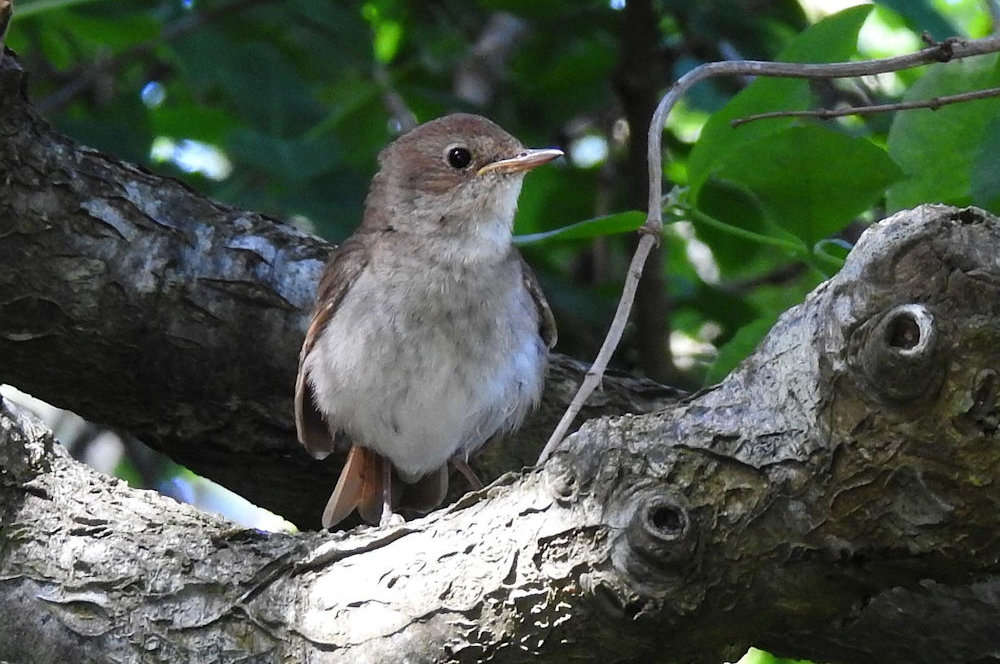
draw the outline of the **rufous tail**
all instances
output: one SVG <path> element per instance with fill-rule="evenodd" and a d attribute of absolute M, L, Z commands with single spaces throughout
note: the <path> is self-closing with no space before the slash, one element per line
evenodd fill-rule
<path fill-rule="evenodd" d="M 371 524 L 379 524 L 383 506 L 383 463 L 386 462 L 381 455 L 358 445 L 353 445 L 348 454 L 344 467 L 323 513 L 322 522 L 324 528 L 329 528 L 339 523 L 356 509 L 363 520 Z"/>
<path fill-rule="evenodd" d="M 365 522 L 374 525 L 382 524 L 384 511 L 390 516 L 399 506 L 407 515 L 424 514 L 438 507 L 444 500 L 447 493 L 448 479 L 447 465 L 409 482 L 402 483 L 396 476 L 388 459 L 370 449 L 354 444 L 349 452 L 336 486 L 324 510 L 322 522 L 324 528 L 329 528 L 341 522 L 356 509 Z M 483 487 L 473 473 L 473 487 L 478 488 Z M 472 473 L 466 464 L 464 472 Z"/>

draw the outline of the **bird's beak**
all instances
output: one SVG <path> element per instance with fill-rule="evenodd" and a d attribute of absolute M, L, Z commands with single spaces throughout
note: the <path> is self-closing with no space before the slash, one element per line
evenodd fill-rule
<path fill-rule="evenodd" d="M 546 163 L 563 155 L 563 151 L 552 148 L 546 149 L 527 149 L 514 157 L 500 160 L 490 163 L 480 168 L 476 173 L 480 176 L 490 172 L 503 173 L 511 173 L 529 170 Z"/>

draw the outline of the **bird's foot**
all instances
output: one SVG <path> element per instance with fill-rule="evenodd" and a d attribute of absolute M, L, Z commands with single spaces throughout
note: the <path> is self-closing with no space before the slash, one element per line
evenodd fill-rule
<path fill-rule="evenodd" d="M 391 527 L 396 527 L 405 523 L 405 520 L 401 514 L 388 510 L 384 510 L 380 519 L 379 526 L 380 528 Z"/>

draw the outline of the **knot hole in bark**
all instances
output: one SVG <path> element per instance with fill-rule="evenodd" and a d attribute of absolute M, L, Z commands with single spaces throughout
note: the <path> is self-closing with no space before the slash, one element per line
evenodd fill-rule
<path fill-rule="evenodd" d="M 674 540 L 682 536 L 687 527 L 687 517 L 685 511 L 678 506 L 668 502 L 657 500 L 647 506 L 646 515 L 646 523 L 649 530 L 664 540 Z"/>
<path fill-rule="evenodd" d="M 894 307 L 884 314 L 875 324 L 873 333 L 868 334 L 861 352 L 861 361 L 863 372 L 868 382 L 885 399 L 899 402 L 927 398 L 934 395 L 943 377 L 942 363 L 938 356 L 939 336 L 935 319 L 931 311 L 924 304 L 908 303 Z"/>
<path fill-rule="evenodd" d="M 646 498 L 638 505 L 627 528 L 627 541 L 632 554 L 643 560 L 646 564 L 663 569 L 673 567 L 676 563 L 686 560 L 691 548 L 690 544 L 691 524 L 688 512 L 678 501 L 669 496 L 654 495 Z"/>
<path fill-rule="evenodd" d="M 597 583 L 592 589 L 594 598 L 607 616 L 633 624 L 639 614 L 649 611 L 648 599 L 680 593 L 690 574 L 690 566 L 698 560 L 694 553 L 696 545 L 696 528 L 688 509 L 679 496 L 663 491 L 663 487 L 647 486 L 637 492 L 628 520 L 624 526 L 624 536 L 616 540 L 611 559 L 620 573 L 619 583 Z"/>
<path fill-rule="evenodd" d="M 901 353 L 918 353 L 927 347 L 933 336 L 933 319 L 927 311 L 920 305 L 909 304 L 894 308 L 887 317 L 883 326 L 885 337 L 885 343 L 891 348 L 895 348 Z"/>

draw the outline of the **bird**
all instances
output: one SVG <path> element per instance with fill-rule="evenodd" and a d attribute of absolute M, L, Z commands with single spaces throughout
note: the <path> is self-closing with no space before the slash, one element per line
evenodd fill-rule
<path fill-rule="evenodd" d="M 423 514 L 442 504 L 447 490 L 449 460 L 477 486 L 467 458 L 486 442 L 516 429 L 541 399 L 548 356 L 557 339 L 554 317 L 535 276 L 513 244 L 513 220 L 525 173 L 564 154 L 556 148 L 528 149 L 501 127 L 478 114 L 454 113 L 417 126 L 392 141 L 378 156 L 379 168 L 370 185 L 361 223 L 350 237 L 332 251 L 318 285 L 316 303 L 300 353 L 294 403 L 298 441 L 317 459 L 351 444 L 344 466 L 322 516 L 323 528 L 332 528 L 356 510 L 364 522 L 382 526 L 403 518 L 395 511 L 403 492 L 408 506 Z"/>

